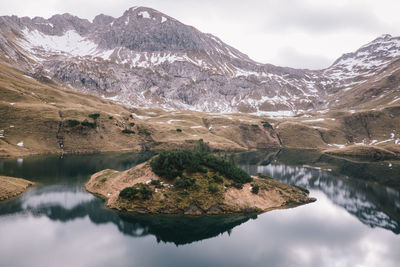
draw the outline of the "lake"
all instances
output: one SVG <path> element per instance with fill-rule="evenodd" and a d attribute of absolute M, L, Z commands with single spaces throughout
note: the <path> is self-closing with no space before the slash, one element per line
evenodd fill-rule
<path fill-rule="evenodd" d="M 0 203 L 0 266 L 8 267 L 17 266 L 140 266 L 192 266 L 292 266 L 376 266 L 383 267 L 400 266 L 400 161 L 384 161 L 372 162 L 356 159 L 346 159 L 321 155 L 313 151 L 290 150 L 266 150 L 234 154 L 236 163 L 250 174 L 262 173 L 284 182 L 305 187 L 310 190 L 310 195 L 317 198 L 316 202 L 291 209 L 277 210 L 259 215 L 216 216 L 202 217 L 167 216 L 149 216 L 120 213 L 103 208 L 104 201 L 84 191 L 84 184 L 93 173 L 106 168 L 125 170 L 145 161 L 154 154 L 148 153 L 103 154 L 29 157 L 22 159 L 0 159 L 0 174 L 25 178 L 39 184 L 17 198 Z"/>

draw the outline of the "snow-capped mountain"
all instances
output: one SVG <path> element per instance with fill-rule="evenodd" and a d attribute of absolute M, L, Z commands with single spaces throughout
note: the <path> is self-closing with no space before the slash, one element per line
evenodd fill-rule
<path fill-rule="evenodd" d="M 301 111 L 328 107 L 335 102 L 335 94 L 348 91 L 354 87 L 366 82 L 379 70 L 385 68 L 391 61 L 400 56 L 400 39 L 385 35 L 364 46 L 354 53 L 346 54 L 337 60 L 330 68 L 319 71 L 300 70 L 257 63 L 244 54 L 212 35 L 203 33 L 151 8 L 133 7 L 128 10 L 119 18 L 102 15 L 96 16 L 93 22 L 66 14 L 53 16 L 49 19 L 10 16 L 0 17 L 0 60 L 23 70 L 26 74 L 39 79 L 44 77 L 77 90 L 93 93 L 131 106 L 160 107 L 170 109 L 189 109 L 216 112 L 250 112 L 272 114 L 291 114 Z"/>

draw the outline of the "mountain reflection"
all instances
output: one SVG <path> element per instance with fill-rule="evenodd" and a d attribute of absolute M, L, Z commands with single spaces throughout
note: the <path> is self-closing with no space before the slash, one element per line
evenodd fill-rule
<path fill-rule="evenodd" d="M 372 227 L 379 227 L 390 230 L 396 234 L 400 234 L 400 195 L 399 191 L 400 185 L 400 164 L 397 162 L 390 165 L 385 162 L 360 162 L 352 160 L 331 157 L 312 152 L 283 150 L 281 151 L 273 151 L 242 153 L 238 156 L 238 164 L 250 174 L 262 173 L 289 184 L 293 184 L 314 190 L 319 190 L 325 193 L 332 202 L 344 208 L 351 214 L 355 216 L 363 223 Z"/>
<path fill-rule="evenodd" d="M 230 233 L 233 228 L 251 219 L 256 219 L 258 215 L 203 216 L 205 217 L 183 216 L 169 216 L 141 215 L 121 213 L 105 209 L 103 201 L 88 194 L 84 194 L 78 191 L 55 191 L 53 186 L 48 192 L 32 189 L 27 196 L 7 202 L 8 205 L 0 204 L 0 216 L 9 214 L 22 213 L 36 217 L 45 216 L 54 221 L 68 222 L 80 218 L 88 217 L 94 224 L 101 224 L 112 223 L 118 228 L 121 233 L 131 236 L 137 237 L 141 237 L 149 235 L 154 235 L 158 242 L 171 242 L 177 245 L 182 245 L 217 236 L 226 232 Z"/>
<path fill-rule="evenodd" d="M 0 160 L 0 173 L 30 179 L 39 184 L 20 197 L 0 203 L 0 216 L 19 214 L 26 216 L 40 217 L 45 216 L 52 220 L 66 223 L 81 218 L 89 218 L 93 224 L 114 224 L 123 235 L 135 237 L 154 236 L 158 242 L 172 243 L 182 245 L 217 236 L 224 233 L 230 233 L 234 227 L 258 217 L 254 215 L 218 216 L 197 217 L 181 216 L 155 216 L 120 213 L 104 208 L 104 202 L 85 191 L 83 185 L 91 174 L 105 168 L 121 170 L 127 169 L 150 158 L 153 154 L 131 153 L 127 154 L 71 155 L 61 158 L 52 156 L 27 158 L 23 160 Z M 250 174 L 263 173 L 284 182 L 323 192 L 335 204 L 342 207 L 365 225 L 387 229 L 397 234 L 400 233 L 400 163 L 391 161 L 390 168 L 388 162 L 361 162 L 325 156 L 315 152 L 286 150 L 270 150 L 235 154 L 235 161 Z"/>

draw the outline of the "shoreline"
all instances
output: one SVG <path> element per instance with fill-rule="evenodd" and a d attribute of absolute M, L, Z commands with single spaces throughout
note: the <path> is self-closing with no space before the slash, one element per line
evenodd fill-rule
<path fill-rule="evenodd" d="M 22 178 L 11 177 L 7 176 L 0 176 L 0 201 L 4 201 L 18 196 L 22 194 L 28 190 L 30 188 L 36 184 L 32 182 Z"/>

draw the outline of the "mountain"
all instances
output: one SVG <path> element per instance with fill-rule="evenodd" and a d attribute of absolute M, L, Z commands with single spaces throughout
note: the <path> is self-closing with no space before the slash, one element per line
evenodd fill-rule
<path fill-rule="evenodd" d="M 132 7 L 117 19 L 103 14 L 96 16 L 92 22 L 67 14 L 55 15 L 48 19 L 10 16 L 0 17 L 0 61 L 24 71 L 27 75 L 39 80 L 48 79 L 58 84 L 83 92 L 87 92 L 131 106 L 142 107 L 158 107 L 166 109 L 185 109 L 212 112 L 241 112 L 268 115 L 290 115 L 307 111 L 335 108 L 360 108 L 364 106 L 382 104 L 386 105 L 399 100 L 398 81 L 400 46 L 400 38 L 384 35 L 376 39 L 353 53 L 345 54 L 337 60 L 327 69 L 315 71 L 279 67 L 269 64 L 257 63 L 244 54 L 212 35 L 203 33 L 168 16 L 153 9 L 144 7 Z"/>

